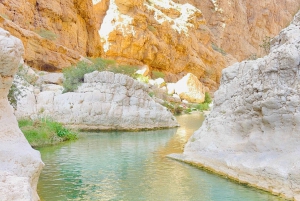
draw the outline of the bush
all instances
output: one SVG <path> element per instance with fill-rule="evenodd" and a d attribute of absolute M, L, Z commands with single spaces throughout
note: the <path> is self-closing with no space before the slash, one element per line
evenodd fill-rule
<path fill-rule="evenodd" d="M 165 76 L 166 75 L 162 72 L 156 71 L 152 71 L 152 79 L 164 78 Z"/>
<path fill-rule="evenodd" d="M 64 79 L 65 77 L 64 83 L 63 81 L 64 92 L 71 92 L 76 90 L 80 84 L 84 82 L 84 75 L 88 73 L 90 73 L 97 70 L 98 71 L 102 71 L 106 69 L 108 65 L 113 65 L 115 61 L 100 59 L 102 58 L 98 58 L 96 59 L 92 59 L 90 64 L 84 61 L 82 61 L 78 62 L 75 66 L 73 66 L 63 69 Z"/>
<path fill-rule="evenodd" d="M 117 65 L 115 61 L 113 60 L 108 60 L 100 58 L 96 58 L 94 59 L 90 59 L 90 63 L 83 61 L 78 62 L 77 64 L 67 68 L 63 69 L 64 79 L 65 77 L 64 83 L 63 81 L 64 92 L 72 92 L 76 90 L 80 84 L 84 82 L 84 75 L 88 73 L 90 73 L 94 71 L 111 71 L 109 72 L 124 74 L 132 77 L 136 79 L 141 78 L 134 73 L 138 70 L 138 66 L 124 65 Z M 146 78 L 143 78 L 145 82 L 147 81 Z"/>
<path fill-rule="evenodd" d="M 220 53 L 224 56 L 228 55 L 227 54 L 224 50 L 213 43 L 211 45 L 213 49 L 214 50 Z"/>
<path fill-rule="evenodd" d="M 207 92 L 205 92 L 205 99 L 204 103 L 206 103 L 210 104 L 212 101 L 212 100 L 209 93 Z"/>
<path fill-rule="evenodd" d="M 137 66 L 125 65 L 118 65 L 120 66 L 113 65 L 106 69 L 106 70 L 110 71 L 114 73 L 118 73 L 127 75 L 133 77 L 134 77 L 135 72 L 139 69 L 138 68 Z"/>
<path fill-rule="evenodd" d="M 140 82 L 142 82 L 148 84 L 149 82 L 149 77 L 148 76 L 144 76 L 139 74 L 134 74 L 132 77 Z"/>
<path fill-rule="evenodd" d="M 268 36 L 266 36 L 263 40 L 262 44 L 259 45 L 260 47 L 264 49 L 264 50 L 267 55 L 270 51 L 271 42 L 272 38 Z"/>
<path fill-rule="evenodd" d="M 26 119 L 22 119 L 18 121 L 18 123 L 20 128 L 24 134 L 29 143 L 34 147 L 41 146 L 56 144 L 60 142 L 65 141 L 73 140 L 77 139 L 77 134 L 66 128 L 60 123 L 47 119 L 40 119 L 34 120 Z"/>
<path fill-rule="evenodd" d="M 52 40 L 56 40 L 57 39 L 57 35 L 51 31 L 49 30 L 43 29 L 39 29 L 41 30 L 36 30 L 35 32 L 42 37 L 46 39 Z"/>

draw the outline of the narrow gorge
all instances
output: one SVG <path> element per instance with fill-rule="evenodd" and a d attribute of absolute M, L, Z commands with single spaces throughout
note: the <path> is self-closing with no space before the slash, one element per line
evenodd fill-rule
<path fill-rule="evenodd" d="M 186 162 L 247 185 L 269 192 L 265 193 L 229 184 L 221 185 L 225 189 L 229 188 L 246 193 L 232 195 L 227 199 L 261 200 L 280 199 L 269 193 L 293 200 L 300 200 L 298 132 L 300 124 L 299 113 L 300 92 L 299 86 L 300 48 L 300 0 L 263 0 L 258 2 L 235 0 L 136 0 L 132 1 L 120 0 L 1 0 L 0 5 L 0 180 L 0 201 L 29 201 L 46 200 L 48 189 L 40 186 L 41 199 L 37 192 L 38 180 L 44 166 L 49 177 L 67 176 L 70 171 L 76 180 L 73 191 L 66 188 L 66 194 L 52 199 L 61 200 L 85 200 L 93 199 L 136 200 L 139 195 L 134 195 L 140 190 L 141 199 L 148 200 L 157 193 L 159 199 L 177 199 L 190 200 L 197 199 L 203 195 L 203 199 L 213 199 L 205 190 L 213 191 L 212 195 L 218 196 L 218 192 L 203 185 L 203 192 L 195 188 L 202 178 L 192 178 L 199 170 L 178 161 Z M 53 133 L 44 134 L 41 130 L 25 132 L 20 130 L 22 121 L 26 122 L 27 129 L 37 128 L 45 123 L 52 125 Z M 39 135 L 48 139 L 55 151 L 29 143 Z M 122 182 L 132 185 L 141 179 L 141 189 L 130 190 Z M 69 178 L 58 178 L 59 183 L 54 183 L 51 190 L 55 190 L 57 185 L 67 183 Z M 164 177 L 163 181 L 174 179 L 173 185 L 158 183 L 160 177 Z M 87 179 L 84 173 L 87 169 L 96 177 Z M 63 142 L 71 132 L 75 137 L 69 142 Z M 90 145 L 97 147 L 99 143 L 104 148 L 90 150 Z M 42 185 L 47 186 L 47 180 L 42 173 Z M 77 149 L 87 154 L 83 159 Z M 72 162 L 76 154 L 81 161 Z M 47 169 L 47 165 L 53 168 L 54 175 Z M 220 193 L 219 201 L 228 195 Z M 151 194 L 144 185 L 152 186 Z M 113 178 L 113 182 L 97 184 Z M 103 172 L 115 169 L 106 176 Z M 160 193 L 161 188 L 166 190 L 165 195 Z M 84 161 L 90 164 L 88 168 L 84 166 Z M 49 157 L 55 158 L 53 165 Z M 102 170 L 102 163 L 108 166 Z M 181 189 L 177 195 L 174 189 Z M 92 187 L 83 192 L 86 186 Z M 189 120 L 194 124 L 185 124 Z M 179 186 L 181 182 L 188 186 Z M 44 164 L 41 157 L 48 162 Z M 200 126 L 199 130 L 192 134 Z"/>

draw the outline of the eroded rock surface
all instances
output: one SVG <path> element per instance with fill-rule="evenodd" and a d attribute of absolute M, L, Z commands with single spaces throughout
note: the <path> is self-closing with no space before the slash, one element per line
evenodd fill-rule
<path fill-rule="evenodd" d="M 66 0 L 62 1 L 58 0 L 49 1 L 45 0 L 23 1 L 15 0 L 4 0 L 0 2 L 0 27 L 10 31 L 11 34 L 21 39 L 24 45 L 25 49 L 24 59 L 26 63 L 35 68 L 40 70 L 51 71 L 56 71 L 62 68 L 78 62 L 82 56 L 99 56 L 101 51 L 100 38 L 97 32 L 97 26 L 94 14 L 92 1 L 86 0 Z"/>
<path fill-rule="evenodd" d="M 246 61 L 238 63 L 223 70 L 220 89 L 215 93 L 214 108 L 201 127 L 190 139 L 185 147 L 183 156 L 173 156 L 188 162 L 197 163 L 216 172 L 274 193 L 279 194 L 291 199 L 300 200 L 300 151 L 299 147 L 300 137 L 300 76 L 299 72 L 300 64 L 300 12 L 298 12 L 290 26 L 281 31 L 279 35 L 272 42 L 271 53 L 263 58 L 252 61 Z"/>
<path fill-rule="evenodd" d="M 165 1 L 151 0 L 147 1 L 141 0 L 132 1 L 116 0 L 109 1 L 102 1 L 94 6 L 96 7 L 107 8 L 106 13 L 103 19 L 101 18 L 102 23 L 99 32 L 103 46 L 103 56 L 109 58 L 128 64 L 140 65 L 147 64 L 153 70 L 158 70 L 164 72 L 168 72 L 176 75 L 182 72 L 189 72 L 194 74 L 198 79 L 206 77 L 206 79 L 212 81 L 211 87 L 218 87 L 221 69 L 225 67 L 227 63 L 227 57 L 212 49 L 211 42 L 211 33 L 208 27 L 201 11 L 190 4 L 179 4 L 174 1 Z M 103 14 L 104 11 L 99 8 Z"/>
<path fill-rule="evenodd" d="M 108 129 L 123 130 L 153 129 L 158 128 L 174 127 L 178 125 L 174 116 L 164 107 L 156 102 L 148 95 L 149 91 L 149 86 L 141 83 L 128 76 L 120 74 L 115 74 L 111 72 L 100 72 L 96 71 L 85 75 L 83 84 L 76 91 L 62 94 L 63 87 L 56 85 L 42 85 L 42 91 L 38 93 L 34 93 L 34 87 L 27 87 L 28 92 L 26 97 L 20 99 L 16 113 L 17 117 L 32 117 L 43 116 L 50 117 L 57 121 L 75 128 L 90 130 L 104 130 Z M 30 105 L 30 107 L 22 107 L 26 105 Z"/>
<path fill-rule="evenodd" d="M 263 0 L 259 1 L 247 0 L 242 1 L 238 0 L 179 0 L 178 2 L 182 4 L 189 3 L 201 10 L 209 28 L 213 36 L 213 42 L 217 47 L 221 47 L 225 52 L 230 54 L 240 61 L 244 60 L 244 59 L 257 57 L 268 54 L 263 47 L 259 47 L 264 45 L 264 39 L 269 39 L 266 37 L 274 37 L 284 28 L 289 24 L 293 17 L 300 7 L 300 0 L 294 0 L 283 1 L 279 0 Z"/>
<path fill-rule="evenodd" d="M 23 46 L 20 40 L 10 35 L 10 33 L 0 28 L 0 112 L 0 189 L 0 199 L 4 201 L 20 200 L 25 201 L 39 200 L 36 190 L 39 175 L 43 166 L 39 152 L 35 150 L 33 150 L 18 127 L 18 123 L 13 113 L 13 110 L 8 101 L 7 96 L 13 80 L 13 77 L 16 72 L 23 53 Z"/>

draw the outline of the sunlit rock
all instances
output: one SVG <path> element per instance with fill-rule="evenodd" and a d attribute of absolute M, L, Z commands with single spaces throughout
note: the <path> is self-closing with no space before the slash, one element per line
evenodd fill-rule
<path fill-rule="evenodd" d="M 184 99 L 188 101 L 189 102 L 200 103 L 204 102 L 205 97 L 205 93 L 204 88 L 202 84 L 197 78 L 197 77 L 190 73 L 189 73 L 185 76 L 175 84 L 175 93 L 179 95 L 181 99 Z"/>
<path fill-rule="evenodd" d="M 23 53 L 23 46 L 20 40 L 10 35 L 10 33 L 0 28 L 0 112 L 0 189 L 0 201 L 7 201 L 17 200 L 28 201 L 34 201 L 39 200 L 36 190 L 37 190 L 37 184 L 39 175 L 43 166 L 39 152 L 32 149 L 19 128 L 17 120 L 13 113 L 13 109 L 9 104 L 7 97 L 8 93 L 13 81 L 13 77 L 17 70 Z"/>
<path fill-rule="evenodd" d="M 185 148 L 183 156 L 173 156 L 185 161 L 197 164 L 234 179 L 288 198 L 299 200 L 300 196 L 300 151 L 299 147 L 300 135 L 300 87 L 299 69 L 300 59 L 300 12 L 298 12 L 290 26 L 282 30 L 279 35 L 272 40 L 270 54 L 260 59 L 238 63 L 223 70 L 220 89 L 215 93 L 213 109 L 204 122 L 202 127 L 191 137 Z"/>

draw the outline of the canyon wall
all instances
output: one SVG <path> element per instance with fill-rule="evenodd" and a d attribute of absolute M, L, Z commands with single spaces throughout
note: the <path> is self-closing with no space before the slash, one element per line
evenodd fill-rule
<path fill-rule="evenodd" d="M 201 10 L 209 28 L 213 35 L 213 43 L 222 48 L 225 52 L 230 54 L 240 61 L 249 58 L 260 57 L 269 53 L 261 46 L 268 45 L 269 37 L 271 38 L 275 36 L 284 28 L 289 24 L 293 17 L 300 7 L 300 0 L 266 0 L 256 1 L 248 0 L 244 1 L 236 0 L 203 0 L 199 1 L 195 0 L 177 0 L 182 4 L 189 3 Z"/>
<path fill-rule="evenodd" d="M 92 11 L 93 7 L 92 1 L 88 0 L 68 0 L 64 1 L 56 0 L 52 1 L 42 0 L 34 0 L 30 1 L 24 0 L 4 0 L 0 2 L 0 27 L 1 27 L 11 32 L 11 34 L 21 39 L 25 47 L 25 52 L 24 59 L 27 64 L 37 69 L 51 71 L 55 71 L 68 66 L 80 60 L 82 56 L 100 56 L 101 48 L 99 37 L 97 31 L 96 19 Z"/>
<path fill-rule="evenodd" d="M 37 187 L 38 178 L 42 168 L 44 165 L 41 159 L 39 152 L 35 150 L 33 150 L 18 127 L 18 123 L 13 113 L 13 109 L 10 105 L 7 98 L 8 93 L 13 81 L 13 77 L 16 72 L 23 53 L 23 46 L 20 40 L 10 35 L 7 31 L 0 29 L 0 112 L 0 189 L 0 200 L 5 201 L 19 200 L 26 201 L 34 201 L 39 200 L 39 198 L 36 191 Z"/>
<path fill-rule="evenodd" d="M 251 185 L 291 199 L 300 200 L 300 181 L 299 177 L 300 165 L 300 151 L 299 147 L 300 135 L 300 64 L 300 11 L 294 18 L 293 22 L 272 40 L 270 52 L 266 57 L 255 60 L 237 63 L 223 70 L 220 88 L 216 91 L 213 109 L 199 130 L 195 132 L 185 147 L 183 155 L 173 155 L 175 158 L 210 169 L 215 172 Z"/>
<path fill-rule="evenodd" d="M 98 13 L 103 13 L 106 7 L 106 15 L 101 20 L 102 23 L 99 32 L 103 46 L 103 57 L 117 60 L 118 62 L 137 65 L 147 64 L 151 70 L 156 70 L 176 75 L 185 72 L 174 81 L 176 81 L 188 72 L 192 73 L 199 78 L 206 78 L 206 85 L 217 87 L 219 80 L 221 71 L 227 64 L 231 57 L 227 57 L 219 52 L 214 50 L 211 45 L 211 32 L 208 27 L 201 11 L 195 7 L 189 4 L 179 4 L 172 1 L 160 1 L 156 0 L 146 1 L 141 0 L 137 1 L 110 0 L 96 4 L 95 7 Z"/>

